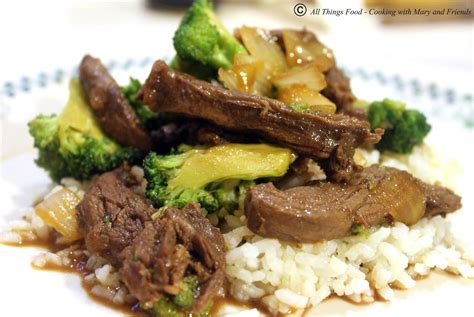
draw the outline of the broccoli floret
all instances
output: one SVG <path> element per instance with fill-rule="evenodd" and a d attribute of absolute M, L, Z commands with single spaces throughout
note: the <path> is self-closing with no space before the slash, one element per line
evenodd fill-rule
<path fill-rule="evenodd" d="M 181 23 L 174 36 L 173 41 L 178 56 L 183 60 L 196 62 L 214 69 L 225 68 L 231 68 L 234 54 L 245 52 L 244 48 L 233 35 L 229 33 L 222 23 L 215 14 L 212 1 L 210 0 L 195 0 L 193 4 L 182 19 Z"/>
<path fill-rule="evenodd" d="M 177 317 L 190 316 L 189 309 L 193 307 L 195 303 L 197 288 L 198 290 L 199 283 L 195 276 L 188 276 L 183 280 L 180 292 L 175 296 L 163 297 L 158 301 L 153 304 L 152 312 L 155 317 Z M 202 311 L 192 314 L 193 316 L 202 317 L 210 316 L 210 311 L 213 305 L 211 300 Z"/>
<path fill-rule="evenodd" d="M 251 187 L 255 186 L 255 181 L 241 181 L 243 180 L 229 179 L 231 180 L 224 181 L 220 183 L 214 183 L 209 186 L 210 190 L 213 192 L 219 203 L 222 207 L 228 211 L 232 211 L 236 210 L 239 206 L 239 200 L 241 197 L 245 197 L 247 190 Z"/>
<path fill-rule="evenodd" d="M 29 131 L 34 139 L 34 145 L 39 151 L 39 155 L 35 163 L 46 170 L 54 181 L 58 181 L 64 177 L 73 177 L 81 180 L 88 179 L 93 175 L 113 169 L 125 161 L 136 161 L 141 155 L 139 151 L 128 147 L 122 147 L 105 135 L 100 128 L 86 102 L 78 79 L 73 79 L 70 83 L 70 97 L 66 107 L 61 115 L 40 115 L 28 123 Z"/>
<path fill-rule="evenodd" d="M 157 112 L 153 112 L 148 106 L 143 104 L 140 100 L 137 99 L 137 95 L 142 86 L 139 80 L 130 77 L 130 81 L 128 85 L 120 88 L 135 111 L 138 117 L 144 126 L 147 130 L 151 130 L 158 127 L 162 125 L 164 121 L 166 116 Z"/>
<path fill-rule="evenodd" d="M 231 212 L 235 210 L 238 205 L 240 197 L 245 194 L 246 188 L 253 185 L 255 180 L 262 178 L 282 176 L 296 157 L 290 150 L 262 144 L 226 144 L 206 149 L 200 149 L 192 148 L 182 153 L 166 155 L 159 155 L 152 152 L 145 158 L 143 166 L 148 184 L 146 195 L 153 201 L 157 207 L 168 206 L 175 206 L 181 208 L 191 202 L 197 202 L 208 212 L 213 212 L 223 208 Z"/>
<path fill-rule="evenodd" d="M 163 297 L 158 301 L 154 303 L 152 310 L 153 315 L 157 317 L 184 317 L 185 315 L 184 313 L 180 311 L 176 305 L 169 299 L 167 297 Z"/>
<path fill-rule="evenodd" d="M 214 304 L 214 302 L 213 301 L 209 301 L 206 306 L 203 310 L 195 314 L 194 313 L 195 317 L 207 317 L 211 316 L 211 310 Z"/>
<path fill-rule="evenodd" d="M 198 280 L 193 276 L 188 276 L 183 280 L 181 289 L 179 293 L 173 298 L 173 303 L 178 306 L 187 309 L 191 308 L 194 304 L 196 295 L 196 291 L 199 285 Z"/>
<path fill-rule="evenodd" d="M 214 69 L 195 61 L 185 60 L 179 57 L 180 56 L 175 56 L 169 65 L 173 69 L 186 73 L 192 76 L 203 80 L 210 81 L 217 79 L 217 71 Z"/>
<path fill-rule="evenodd" d="M 175 206 L 181 209 L 190 202 L 198 202 L 202 207 L 211 212 L 219 209 L 219 203 L 212 193 L 202 188 L 194 189 L 180 187 L 170 188 L 167 183 L 176 176 L 186 159 L 193 151 L 180 154 L 161 155 L 151 152 L 144 160 L 143 165 L 145 172 L 145 176 L 148 182 L 146 195 L 158 206 Z"/>
<path fill-rule="evenodd" d="M 384 128 L 385 132 L 380 142 L 376 144 L 376 148 L 382 151 L 388 150 L 398 153 L 410 153 L 415 145 L 421 144 L 423 140 L 429 132 L 431 127 L 422 113 L 416 110 L 406 109 L 404 103 L 386 99 L 371 103 L 368 108 L 368 117 L 372 129 L 379 128 Z"/>

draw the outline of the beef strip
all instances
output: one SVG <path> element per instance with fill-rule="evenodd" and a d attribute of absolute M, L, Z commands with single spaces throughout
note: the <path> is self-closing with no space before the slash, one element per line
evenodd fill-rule
<path fill-rule="evenodd" d="M 134 178 L 130 173 L 130 169 L 127 165 L 113 171 L 102 174 L 92 185 L 85 195 L 83 199 L 77 207 L 77 215 L 79 223 L 79 227 L 84 236 L 87 249 L 93 253 L 104 257 L 116 266 L 121 263 L 119 255 L 124 248 L 132 243 L 133 239 L 143 230 L 145 222 L 150 220 L 152 215 L 155 211 L 150 202 L 133 191 L 132 186 L 137 185 Z"/>
<path fill-rule="evenodd" d="M 434 185 L 430 185 L 423 183 L 423 190 L 426 196 L 426 216 L 433 216 L 439 214 L 443 214 L 455 211 L 462 207 L 461 202 L 461 198 L 449 189 L 441 186 Z"/>
<path fill-rule="evenodd" d="M 352 92 L 349 80 L 341 70 L 335 66 L 334 66 L 325 73 L 325 77 L 327 85 L 325 89 L 321 93 L 337 105 L 339 110 L 345 106 L 352 104 L 356 98 Z"/>
<path fill-rule="evenodd" d="M 430 216 L 452 212 L 460 208 L 460 197 L 447 189 L 423 183 L 406 172 L 391 168 L 372 166 L 355 174 L 348 183 L 338 183 L 322 182 L 316 186 L 307 186 L 297 187 L 282 191 L 277 189 L 270 183 L 257 185 L 248 192 L 245 202 L 245 212 L 250 230 L 264 237 L 276 238 L 285 241 L 308 243 L 350 236 L 354 225 L 362 225 L 366 227 L 388 224 L 395 220 L 404 222 L 409 225 L 416 223 L 423 215 Z"/>
<path fill-rule="evenodd" d="M 367 115 L 365 110 L 361 108 L 354 107 L 353 104 L 356 98 L 352 92 L 349 79 L 343 72 L 343 71 L 336 66 L 334 66 L 325 73 L 325 77 L 327 85 L 321 92 L 323 95 L 336 104 L 338 113 L 345 114 L 349 116 L 355 117 L 361 120 L 367 120 Z"/>
<path fill-rule="evenodd" d="M 213 124 L 225 129 L 255 133 L 268 140 L 293 149 L 299 153 L 318 158 L 328 158 L 341 145 L 341 141 L 349 134 L 353 137 L 351 146 L 355 147 L 367 144 L 376 144 L 380 138 L 381 130 L 371 133 L 369 123 L 346 116 L 320 113 L 297 113 L 293 111 L 284 104 L 276 100 L 260 96 L 231 91 L 194 78 L 188 75 L 172 70 L 162 61 L 156 61 L 152 70 L 142 89 L 143 102 L 154 111 L 177 113 L 209 121 Z"/>
<path fill-rule="evenodd" d="M 151 139 L 141 124 L 134 110 L 123 93 L 118 85 L 102 64 L 100 60 L 87 55 L 83 59 L 80 65 L 79 72 L 80 81 L 84 90 L 90 105 L 102 128 L 110 137 L 119 143 L 126 146 L 132 146 L 141 150 L 150 150 L 152 146 Z"/>
<path fill-rule="evenodd" d="M 200 208 L 195 205 L 189 205 L 183 209 L 167 208 L 159 219 L 152 222 L 147 222 L 144 229 L 131 245 L 124 250 L 122 254 L 124 259 L 122 268 L 120 270 L 124 281 L 131 293 L 143 303 L 158 301 L 164 294 L 175 295 L 179 292 L 182 280 L 187 274 L 196 275 L 199 282 L 199 293 L 195 304 L 192 309 L 193 313 L 202 310 L 223 285 L 224 279 L 225 262 L 223 237 L 219 230 L 210 223 L 202 214 Z"/>

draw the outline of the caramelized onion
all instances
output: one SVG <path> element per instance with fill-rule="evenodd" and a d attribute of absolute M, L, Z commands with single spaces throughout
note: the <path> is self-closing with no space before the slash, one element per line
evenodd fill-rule
<path fill-rule="evenodd" d="M 242 42 L 250 54 L 252 56 L 265 63 L 265 68 L 269 70 L 272 76 L 286 71 L 288 67 L 286 61 L 285 55 L 276 41 L 276 39 L 263 29 L 247 27 L 244 26 L 238 30 L 242 38 Z"/>
<path fill-rule="evenodd" d="M 336 105 L 322 95 L 318 92 L 303 85 L 296 84 L 278 90 L 278 97 L 277 99 L 288 105 L 297 104 L 302 106 L 305 111 L 319 111 L 327 113 L 336 113 Z"/>
<path fill-rule="evenodd" d="M 233 65 L 230 70 L 219 69 L 219 78 L 226 88 L 233 90 L 268 96 L 271 90 L 271 84 L 269 80 L 269 75 L 264 66 L 263 62 L 252 56 L 245 54 L 239 54 L 234 57 Z"/>
<path fill-rule="evenodd" d="M 322 111 L 328 113 L 335 113 L 336 107 L 333 103 L 319 93 L 326 87 L 326 81 L 323 72 L 333 66 L 334 62 L 331 51 L 318 42 L 312 34 L 287 30 L 282 32 L 287 54 L 286 58 L 281 47 L 269 33 L 262 29 L 247 27 L 243 27 L 238 30 L 243 43 L 249 54 L 238 54 L 234 57 L 233 66 L 229 70 L 219 69 L 219 79 L 227 89 L 267 96 L 271 96 L 273 84 L 278 90 L 278 99 L 287 104 L 298 104 L 308 106 L 314 111 Z"/>
<path fill-rule="evenodd" d="M 78 224 L 76 216 L 76 205 L 80 202 L 80 198 L 73 192 L 64 188 L 53 193 L 35 207 L 36 214 L 47 224 L 52 227 L 68 240 L 73 241 L 81 238 L 78 228 Z"/>
<path fill-rule="evenodd" d="M 306 34 L 303 32 L 291 30 L 283 30 L 282 34 L 286 52 L 286 59 L 289 66 L 304 65 L 310 63 L 315 63 L 319 69 L 323 72 L 327 71 L 334 66 L 334 59 L 332 51 L 317 40 L 314 36 Z"/>
<path fill-rule="evenodd" d="M 280 89 L 291 86 L 296 84 L 305 86 L 318 92 L 322 90 L 326 87 L 326 82 L 324 74 L 321 72 L 315 64 L 308 64 L 310 65 L 292 67 L 291 69 L 281 75 L 277 76 L 273 79 L 273 83 L 276 87 Z"/>
<path fill-rule="evenodd" d="M 219 79 L 224 85 L 227 89 L 235 91 L 244 91 L 246 90 L 241 90 L 241 88 L 237 79 L 237 75 L 235 73 L 232 69 L 227 70 L 223 68 L 219 68 L 218 75 Z"/>

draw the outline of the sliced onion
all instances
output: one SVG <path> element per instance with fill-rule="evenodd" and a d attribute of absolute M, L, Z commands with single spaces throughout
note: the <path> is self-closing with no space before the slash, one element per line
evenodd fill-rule
<path fill-rule="evenodd" d="M 243 44 L 252 56 L 265 63 L 265 68 L 269 70 L 271 75 L 279 74 L 287 70 L 287 65 L 285 55 L 283 51 L 276 41 L 276 39 L 263 29 L 247 27 L 245 26 L 239 29 Z"/>
<path fill-rule="evenodd" d="M 239 54 L 235 56 L 232 68 L 228 70 L 220 69 L 219 72 L 219 79 L 223 82 L 225 87 L 232 90 L 257 94 L 267 96 L 270 94 L 271 88 L 271 83 L 269 79 L 270 77 L 264 66 L 264 63 L 251 55 L 243 54 Z"/>
<path fill-rule="evenodd" d="M 334 66 L 334 59 L 332 51 L 321 43 L 311 34 L 305 33 L 304 31 L 284 30 L 283 29 L 282 34 L 286 52 L 286 59 L 289 66 L 302 65 L 310 63 L 315 63 L 319 69 L 324 73 Z"/>
<path fill-rule="evenodd" d="M 316 91 L 305 86 L 296 84 L 278 90 L 278 100 L 279 100 L 288 105 L 295 104 L 304 105 L 308 107 L 308 108 L 304 110 L 312 111 L 319 111 L 327 113 L 336 113 L 336 105 Z"/>
<path fill-rule="evenodd" d="M 293 67 L 289 70 L 281 75 L 277 76 L 273 79 L 273 83 L 277 88 L 282 89 L 296 84 L 299 85 L 303 85 L 309 88 L 318 92 L 322 90 L 326 87 L 326 82 L 324 74 L 322 73 L 316 65 L 312 63 L 304 66 L 297 66 Z"/>
<path fill-rule="evenodd" d="M 78 223 L 76 215 L 76 205 L 80 202 L 80 198 L 73 192 L 65 188 L 53 193 L 35 207 L 36 214 L 47 224 L 52 227 L 68 240 L 72 241 L 80 239 L 81 235 L 78 228 Z"/>
<path fill-rule="evenodd" d="M 241 88 L 238 82 L 237 77 L 235 73 L 232 69 L 227 70 L 223 68 L 220 68 L 218 72 L 219 79 L 224 85 L 227 89 L 235 91 L 241 91 Z"/>

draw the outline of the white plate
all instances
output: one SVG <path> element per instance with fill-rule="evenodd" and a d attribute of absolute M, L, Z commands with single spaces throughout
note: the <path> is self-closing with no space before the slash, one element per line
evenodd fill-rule
<path fill-rule="evenodd" d="M 56 71 L 31 77 L 26 77 L 17 82 L 12 82 L 0 87 L 1 145 L 1 171 L 0 190 L 1 196 L 0 227 L 5 228 L 7 222 L 21 217 L 23 209 L 32 205 L 36 198 L 48 191 L 53 186 L 44 171 L 34 165 L 35 152 L 26 125 L 28 121 L 40 112 L 46 113 L 59 112 L 67 99 L 67 71 Z M 428 140 L 445 155 L 455 158 L 464 169 L 459 181 L 459 192 L 463 197 L 464 209 L 450 216 L 457 237 L 470 247 L 474 246 L 472 231 L 474 224 L 472 185 L 474 174 L 472 164 L 473 117 L 472 95 L 463 95 L 455 91 L 445 90 L 409 79 L 394 77 L 380 73 L 367 73 L 360 69 L 347 71 L 353 76 L 353 88 L 360 98 L 371 100 L 387 97 L 407 101 L 410 107 L 421 108 L 427 115 L 434 126 Z M 0 316 L 117 316 L 121 313 L 101 305 L 90 299 L 81 286 L 78 275 L 35 270 L 30 265 L 31 258 L 41 250 L 34 248 L 19 248 L 0 245 Z M 428 316 L 472 316 L 471 298 L 474 291 L 474 281 L 445 274 L 432 273 L 430 277 L 417 283 L 414 289 L 406 291 L 397 291 L 394 300 L 390 302 L 380 302 L 363 306 L 354 305 L 339 299 L 330 299 L 318 306 L 321 316 Z M 113 74 L 121 84 L 125 84 L 129 74 L 142 79 L 147 75 L 151 59 L 114 63 Z M 245 316 L 256 315 L 246 313 L 241 316 Z"/>

